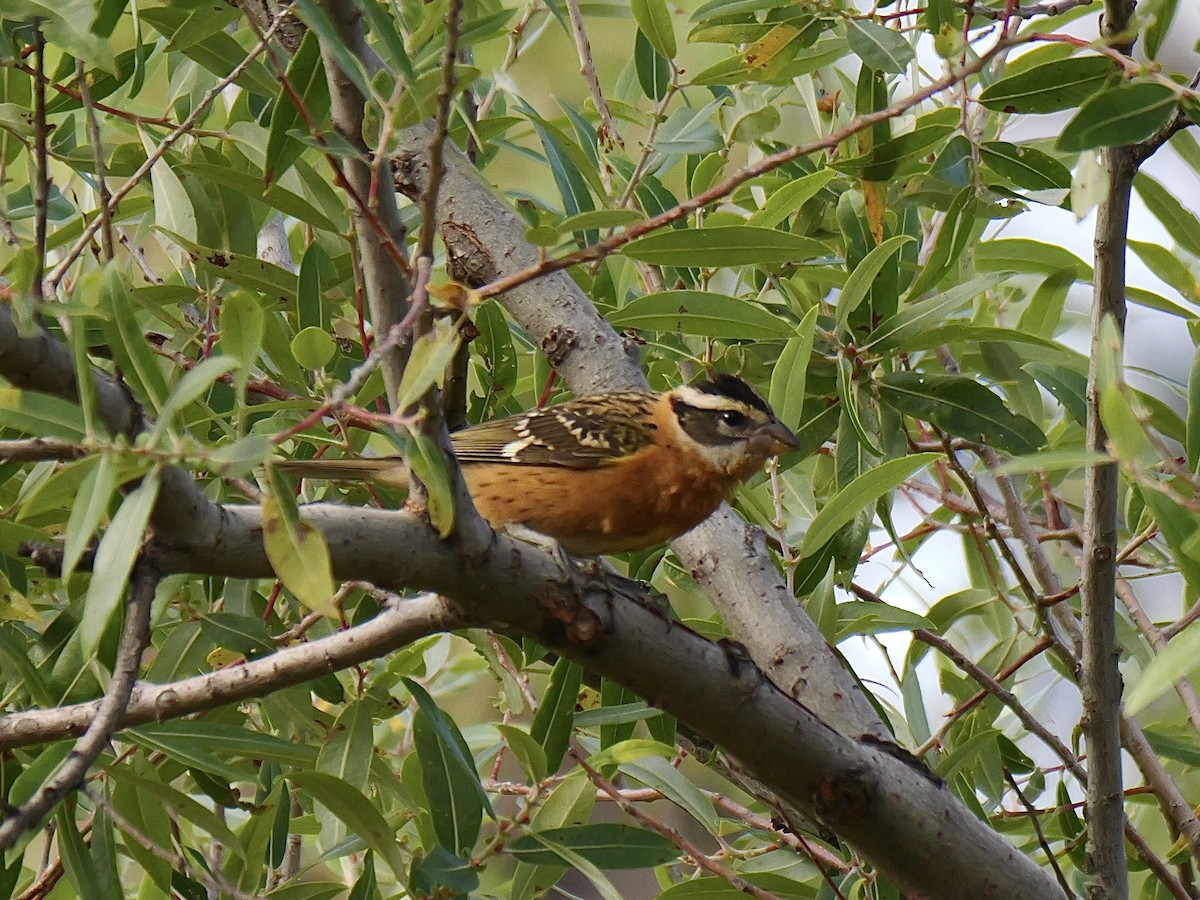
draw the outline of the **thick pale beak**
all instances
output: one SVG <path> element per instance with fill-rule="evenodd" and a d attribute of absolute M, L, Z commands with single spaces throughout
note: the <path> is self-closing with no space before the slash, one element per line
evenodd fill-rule
<path fill-rule="evenodd" d="M 774 419 L 755 430 L 749 438 L 749 445 L 752 451 L 767 456 L 775 456 L 787 451 L 796 449 L 800 446 L 799 441 L 792 431 L 780 422 Z"/>

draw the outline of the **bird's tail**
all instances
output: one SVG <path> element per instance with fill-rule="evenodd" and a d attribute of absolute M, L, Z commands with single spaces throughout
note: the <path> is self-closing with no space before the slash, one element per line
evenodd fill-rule
<path fill-rule="evenodd" d="M 292 477 L 338 481 L 372 482 L 395 487 L 407 487 L 409 480 L 409 469 L 405 459 L 396 456 L 358 458 L 298 460 L 283 460 L 272 463 L 278 470 Z"/>

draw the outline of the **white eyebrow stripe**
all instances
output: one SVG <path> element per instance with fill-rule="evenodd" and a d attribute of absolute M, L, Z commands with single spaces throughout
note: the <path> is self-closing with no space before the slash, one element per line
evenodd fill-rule
<path fill-rule="evenodd" d="M 731 404 L 736 402 L 725 396 L 705 393 L 687 385 L 683 385 L 675 389 L 675 394 L 685 403 L 690 406 L 703 409 L 729 409 Z"/>

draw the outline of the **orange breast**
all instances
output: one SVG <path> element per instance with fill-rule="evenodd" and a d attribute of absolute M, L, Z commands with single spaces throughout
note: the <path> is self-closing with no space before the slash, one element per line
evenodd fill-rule
<path fill-rule="evenodd" d="M 651 447 L 622 462 L 584 470 L 549 466 L 526 466 L 503 463 L 475 463 L 463 465 L 463 474 L 477 509 L 497 529 L 513 522 L 559 540 L 567 551 L 581 556 L 641 549 L 673 539 L 706 519 L 736 486 L 737 479 L 716 475 L 698 461 L 670 453 L 671 464 L 663 466 L 662 448 Z"/>

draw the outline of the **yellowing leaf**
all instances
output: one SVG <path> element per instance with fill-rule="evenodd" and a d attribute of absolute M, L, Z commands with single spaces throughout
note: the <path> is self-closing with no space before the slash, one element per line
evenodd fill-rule
<path fill-rule="evenodd" d="M 297 518 L 290 521 L 274 493 L 264 499 L 262 506 L 264 547 L 272 566 L 283 585 L 297 597 L 304 606 L 332 618 L 338 614 L 331 600 L 336 590 L 328 548 L 319 530 Z"/>

